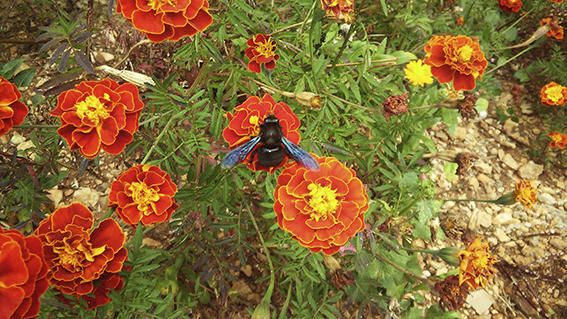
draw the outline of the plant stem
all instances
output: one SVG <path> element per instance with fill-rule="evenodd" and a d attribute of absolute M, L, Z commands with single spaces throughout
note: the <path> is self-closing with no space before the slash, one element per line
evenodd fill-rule
<path fill-rule="evenodd" d="M 269 302 L 272 296 L 275 284 L 275 272 L 268 247 L 266 245 L 263 236 L 260 231 L 256 220 L 249 206 L 247 210 L 248 211 L 254 227 L 256 231 L 267 258 L 270 271 L 270 280 L 268 288 L 262 300 L 262 302 L 266 301 Z"/>
<path fill-rule="evenodd" d="M 531 46 L 523 50 L 509 59 L 504 62 L 504 63 L 493 68 L 485 73 L 485 74 L 489 74 L 499 69 L 520 56 L 535 47 L 533 46 Z"/>
<path fill-rule="evenodd" d="M 399 271 L 405 274 L 418 280 L 423 282 L 432 287 L 434 285 L 432 281 L 430 279 L 424 278 L 416 274 L 411 272 L 395 263 L 391 261 L 383 256 L 379 254 L 375 254 L 376 257 Z"/>
<path fill-rule="evenodd" d="M 332 66 L 334 68 L 341 57 L 349 41 L 351 36 L 353 33 L 355 29 L 356 24 L 352 24 L 349 29 L 346 35 L 340 50 L 334 60 Z"/>
<path fill-rule="evenodd" d="M 49 128 L 56 128 L 60 126 L 58 125 L 40 124 L 24 124 L 20 125 L 16 128 L 28 128 L 32 129 Z"/>
<path fill-rule="evenodd" d="M 168 121 L 165 126 L 156 139 L 149 150 L 146 154 L 141 163 L 141 164 L 145 164 L 156 147 L 157 145 L 163 137 L 165 133 L 166 133 L 173 122 L 180 114 L 184 114 L 184 112 L 181 112 L 176 115 L 173 115 Z"/>

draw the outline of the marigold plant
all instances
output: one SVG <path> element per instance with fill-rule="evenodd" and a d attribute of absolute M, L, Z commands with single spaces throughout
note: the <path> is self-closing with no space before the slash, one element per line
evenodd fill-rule
<path fill-rule="evenodd" d="M 137 165 L 124 172 L 112 183 L 109 196 L 109 205 L 116 208 L 116 212 L 121 219 L 128 224 L 132 225 L 136 225 L 140 222 L 144 225 L 148 225 L 167 221 L 171 216 L 178 206 L 174 198 L 173 198 L 177 191 L 177 187 L 172 181 L 169 175 L 158 167 L 149 165 Z"/>
<path fill-rule="evenodd" d="M 328 255 L 334 254 L 351 238 L 357 233 L 364 229 L 364 215 L 368 208 L 368 197 L 364 186 L 354 171 L 332 157 L 322 157 L 317 159 L 321 168 L 317 171 L 312 171 L 294 162 L 287 166 L 280 174 L 274 194 L 275 201 L 274 207 L 279 227 L 288 232 L 303 246 L 314 252 L 322 251 Z"/>
<path fill-rule="evenodd" d="M 461 308 L 464 304 L 468 295 L 469 291 L 468 285 L 461 285 L 459 282 L 459 276 L 453 275 L 455 276 L 450 276 L 441 281 L 437 282 L 434 287 L 434 289 L 439 295 L 439 302 L 442 307 L 448 310 L 456 310 Z"/>
<path fill-rule="evenodd" d="M 161 42 L 167 40 L 176 41 L 184 37 L 192 36 L 199 32 L 203 32 L 214 20 L 208 11 L 209 5 L 208 0 L 151 0 L 147 1 L 133 0 L 117 0 L 117 12 L 121 13 L 136 29 L 145 34 L 148 39 L 154 42 Z"/>
<path fill-rule="evenodd" d="M 22 124 L 28 113 L 28 109 L 26 105 L 18 100 L 21 98 L 21 94 L 15 85 L 4 78 L 0 77 L 0 137 L 8 132 L 15 126 Z"/>
<path fill-rule="evenodd" d="M 262 64 L 266 69 L 270 70 L 274 69 L 276 65 L 276 61 L 279 59 L 279 55 L 275 54 L 276 48 L 276 42 L 272 39 L 270 35 L 262 34 L 258 34 L 247 40 L 247 49 L 245 50 L 245 54 L 249 60 L 248 67 L 249 70 L 256 73 L 260 73 Z"/>
<path fill-rule="evenodd" d="M 128 83 L 120 84 L 110 79 L 106 79 L 98 81 L 83 81 L 72 89 L 58 95 L 56 108 L 51 111 L 51 115 L 61 118 L 61 126 L 57 131 L 67 142 L 71 150 L 78 149 L 82 155 L 88 158 L 95 158 L 102 149 L 109 154 L 119 154 L 133 139 L 133 135 L 138 129 L 138 122 L 141 111 L 144 105 L 140 98 L 138 89 L 135 85 Z"/>
<path fill-rule="evenodd" d="M 540 91 L 540 99 L 542 103 L 547 105 L 554 106 L 563 106 L 567 101 L 567 87 L 561 85 L 553 81 L 546 84 Z"/>
<path fill-rule="evenodd" d="M 283 102 L 276 102 L 270 94 L 266 94 L 262 97 L 252 96 L 247 98 L 245 102 L 237 106 L 232 113 L 227 113 L 226 115 L 229 121 L 228 126 L 224 129 L 222 134 L 224 139 L 229 145 L 230 148 L 235 148 L 245 143 L 260 133 L 260 127 L 268 115 L 274 115 L 279 119 L 283 134 L 288 139 L 295 144 L 299 144 L 301 137 L 299 132 L 299 128 L 301 123 L 299 119 L 287 104 Z M 257 163 L 257 157 L 252 151 L 251 154 L 245 161 L 251 170 L 263 170 L 272 172 L 286 163 L 288 158 L 284 159 L 281 164 L 276 167 L 264 167 Z"/>
<path fill-rule="evenodd" d="M 552 132 L 547 135 L 550 139 L 550 141 L 548 145 L 550 148 L 561 149 L 561 150 L 565 148 L 566 145 L 567 147 L 567 134 L 565 134 L 558 132 Z"/>
<path fill-rule="evenodd" d="M 460 35 L 458 36 L 434 36 L 425 44 L 424 49 L 427 54 L 426 58 L 424 62 L 431 66 L 431 71 L 434 77 L 441 83 L 448 83 L 452 82 L 454 90 L 471 90 L 475 88 L 476 84 L 476 80 L 482 77 L 488 63 L 477 39 L 470 38 L 466 36 Z"/>
<path fill-rule="evenodd" d="M 338 20 L 342 20 L 346 23 L 351 23 L 354 18 L 354 0 L 321 0 L 321 8 L 325 11 L 327 16 Z"/>
<path fill-rule="evenodd" d="M 434 83 L 433 82 L 433 76 L 431 72 L 431 65 L 423 64 L 423 60 L 415 60 L 417 61 L 412 61 L 408 63 L 404 69 L 405 77 L 412 85 L 417 86 L 422 86 Z"/>
<path fill-rule="evenodd" d="M 525 180 L 521 180 L 516 183 L 514 195 L 516 202 L 520 203 L 525 207 L 529 209 L 533 208 L 534 205 L 537 201 L 537 190 L 533 185 L 531 181 Z"/>
<path fill-rule="evenodd" d="M 542 26 L 546 25 L 549 26 L 549 30 L 546 35 L 547 35 L 547 37 L 553 38 L 560 41 L 563 40 L 564 36 L 564 28 L 560 25 L 558 20 L 556 19 L 558 18 L 551 17 L 547 17 L 540 20 L 540 25 Z"/>
<path fill-rule="evenodd" d="M 512 12 L 516 13 L 517 12 L 521 9 L 523 5 L 522 0 L 499 0 L 499 5 L 501 9 L 508 12 Z"/>
<path fill-rule="evenodd" d="M 476 238 L 471 242 L 467 248 L 459 253 L 460 262 L 459 269 L 459 284 L 461 285 L 466 284 L 472 291 L 480 287 L 485 287 L 489 280 L 495 275 L 496 271 L 493 265 L 497 262 L 497 258 L 490 253 L 488 242 L 480 238 Z"/>
<path fill-rule="evenodd" d="M 38 237 L 33 235 L 25 236 L 19 232 L 14 230 L 6 230 L 0 227 L 0 318 L 14 319 L 18 318 L 33 318 L 37 317 L 40 309 L 40 297 L 48 289 L 47 272 L 47 266 L 44 259 L 42 244 Z"/>
<path fill-rule="evenodd" d="M 103 220 L 93 230 L 94 220 L 92 212 L 82 204 L 74 203 L 70 205 L 59 208 L 41 222 L 35 233 L 42 242 L 46 261 L 48 268 L 48 278 L 51 285 L 62 293 L 80 297 L 85 297 L 91 307 L 99 306 L 110 301 L 106 294 L 109 290 L 105 287 L 120 287 L 122 284 L 116 284 L 116 278 L 111 274 L 116 274 L 122 270 L 123 264 L 127 257 L 127 251 L 124 247 L 125 235 L 117 222 L 110 218 Z"/>

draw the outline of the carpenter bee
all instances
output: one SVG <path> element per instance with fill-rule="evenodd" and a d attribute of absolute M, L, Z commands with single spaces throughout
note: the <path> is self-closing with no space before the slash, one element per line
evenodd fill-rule
<path fill-rule="evenodd" d="M 278 119 L 273 115 L 269 115 L 260 126 L 260 131 L 259 135 L 252 138 L 247 142 L 228 153 L 221 163 L 222 168 L 230 168 L 241 162 L 251 153 L 250 160 L 251 163 L 257 154 L 258 162 L 261 166 L 268 167 L 273 167 L 279 165 L 284 159 L 286 154 L 291 158 L 303 166 L 311 170 L 317 170 L 319 167 L 318 162 L 307 152 L 286 138 L 283 134 L 281 126 Z"/>

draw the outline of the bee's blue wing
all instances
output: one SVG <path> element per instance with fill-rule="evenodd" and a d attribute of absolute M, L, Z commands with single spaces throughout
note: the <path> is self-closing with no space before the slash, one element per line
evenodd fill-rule
<path fill-rule="evenodd" d="M 302 149 L 300 147 L 289 140 L 283 136 L 282 142 L 286 151 L 289 156 L 301 165 L 311 170 L 319 170 L 319 165 L 315 158 L 312 157 L 309 153 Z"/>
<path fill-rule="evenodd" d="M 260 141 L 260 136 L 256 136 L 247 142 L 231 151 L 228 153 L 221 163 L 221 167 L 226 168 L 230 168 L 234 166 L 245 159 L 248 155 Z"/>

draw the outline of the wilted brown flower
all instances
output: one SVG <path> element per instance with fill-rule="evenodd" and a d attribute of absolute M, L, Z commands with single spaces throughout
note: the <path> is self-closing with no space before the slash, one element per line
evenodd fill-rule
<path fill-rule="evenodd" d="M 476 289 L 480 287 L 485 287 L 489 280 L 493 277 L 497 270 L 492 266 L 497 262 L 497 258 L 490 253 L 488 242 L 480 238 L 475 238 L 467 248 L 459 253 L 460 262 L 459 271 L 459 285 L 467 284 L 470 289 Z"/>
<path fill-rule="evenodd" d="M 384 112 L 384 116 L 388 119 L 393 115 L 399 115 L 408 112 L 408 93 L 405 93 L 401 95 L 394 95 L 390 96 L 383 102 Z"/>
<path fill-rule="evenodd" d="M 475 107 L 478 99 L 478 96 L 475 94 L 468 94 L 470 95 L 466 95 L 464 100 L 458 105 L 458 109 L 462 118 L 465 119 L 473 119 L 477 117 L 478 113 Z"/>
<path fill-rule="evenodd" d="M 345 271 L 341 269 L 339 269 L 331 275 L 331 282 L 336 289 L 341 289 L 346 286 L 352 285 L 354 282 L 354 276 L 351 272 Z"/>
<path fill-rule="evenodd" d="M 439 303 L 441 306 L 447 310 L 452 311 L 459 309 L 463 306 L 467 296 L 469 292 L 468 285 L 459 285 L 459 277 L 455 275 L 447 277 L 445 280 L 435 283 L 434 290 L 439 293 L 440 298 Z"/>
<path fill-rule="evenodd" d="M 459 164 L 458 165 L 457 172 L 459 176 L 464 176 L 468 171 L 474 162 L 478 157 L 475 155 L 471 153 L 465 152 L 461 152 L 463 153 L 458 153 L 455 158 L 455 163 Z"/>

